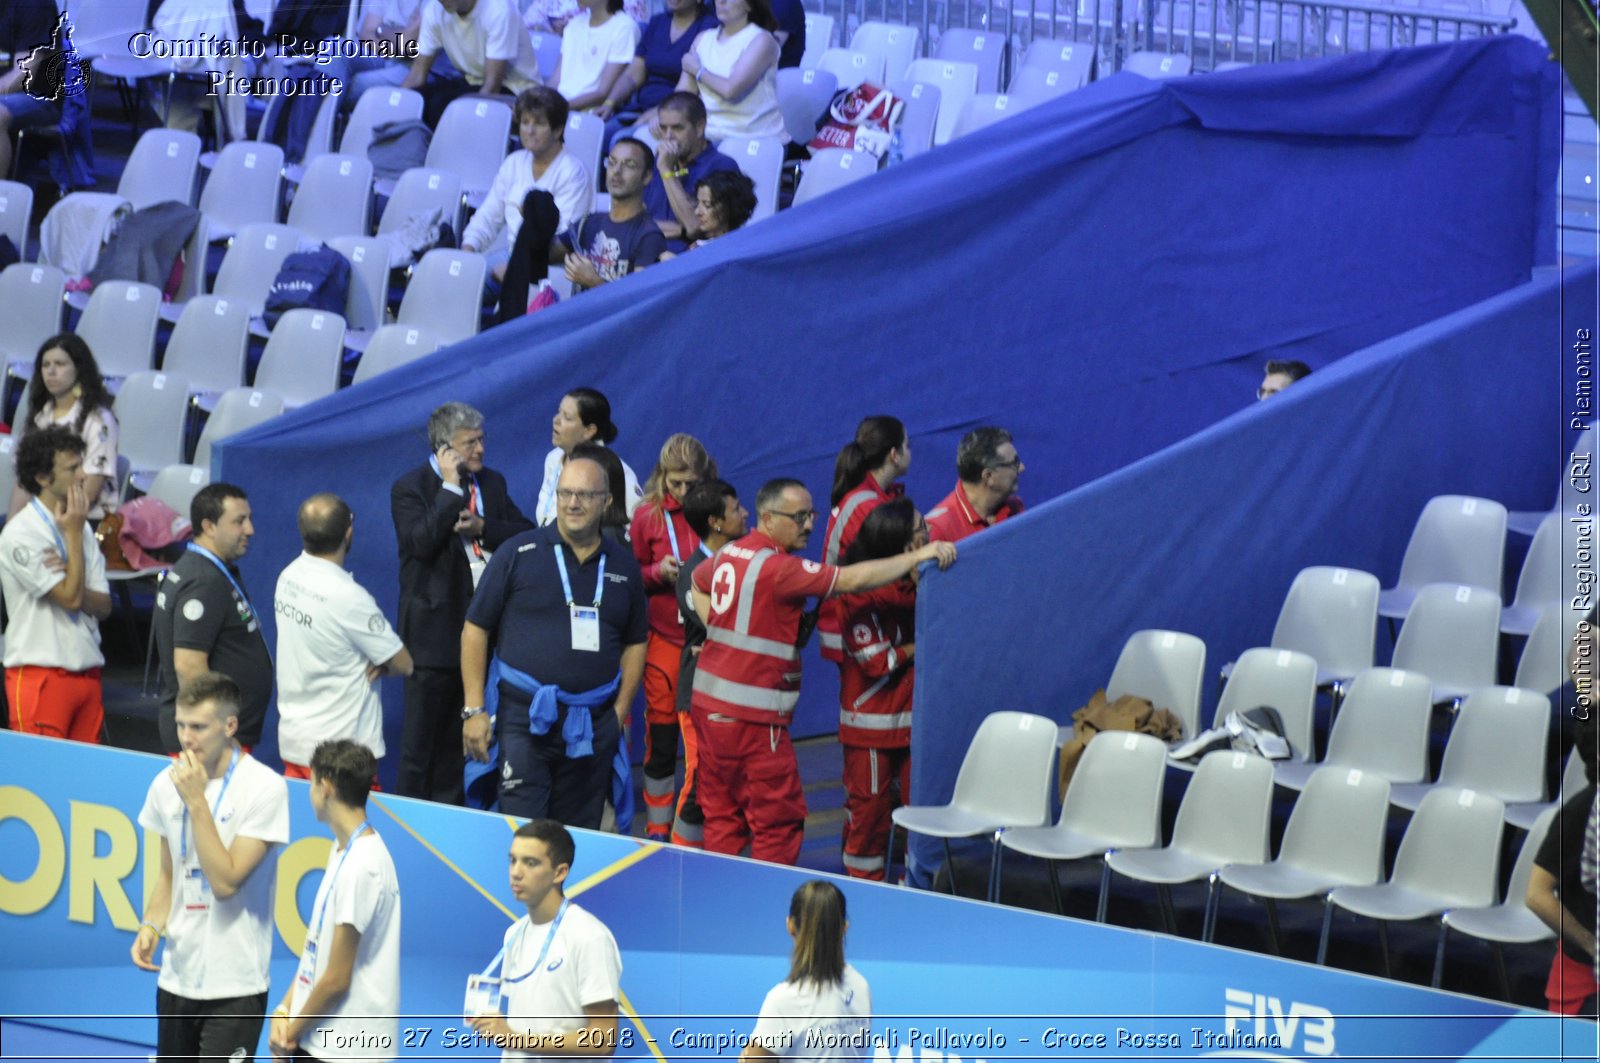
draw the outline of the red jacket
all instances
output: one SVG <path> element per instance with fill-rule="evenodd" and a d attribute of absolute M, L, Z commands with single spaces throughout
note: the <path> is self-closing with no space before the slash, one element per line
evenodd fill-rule
<path fill-rule="evenodd" d="M 886 489 L 880 487 L 875 477 L 869 473 L 859 485 L 849 491 L 831 511 L 826 532 L 822 559 L 825 564 L 838 566 L 843 563 L 843 558 L 869 514 L 879 505 L 903 494 L 903 485 L 893 483 Z M 821 653 L 825 659 L 842 663 L 843 653 L 839 604 L 835 599 L 822 602 L 817 626 Z"/>
<path fill-rule="evenodd" d="M 907 579 L 885 587 L 836 599 L 842 621 L 845 655 L 841 665 L 839 742 L 845 745 L 870 748 L 904 748 L 910 745 L 911 714 L 915 664 L 898 648 L 914 641 L 915 590 Z"/>
<path fill-rule="evenodd" d="M 683 624 L 678 611 L 675 580 L 662 576 L 661 563 L 673 550 L 667 522 L 669 515 L 676 538 L 677 557 L 680 562 L 692 555 L 701 541 L 685 520 L 680 503 L 669 494 L 664 497 L 661 505 L 643 504 L 635 510 L 630 527 L 630 537 L 633 551 L 641 569 L 647 597 L 647 608 L 650 632 L 681 648 L 685 639 Z"/>

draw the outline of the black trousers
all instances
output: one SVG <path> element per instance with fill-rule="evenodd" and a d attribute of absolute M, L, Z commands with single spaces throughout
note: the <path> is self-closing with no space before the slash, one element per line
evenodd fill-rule
<path fill-rule="evenodd" d="M 264 1021 L 268 994 L 264 992 L 252 996 L 207 1000 L 193 1000 L 157 988 L 158 1035 L 157 1056 L 162 1061 L 191 1060 L 252 1061 Z"/>
<path fill-rule="evenodd" d="M 572 827 L 600 829 L 605 801 L 610 797 L 614 757 L 620 740 L 620 726 L 611 701 L 595 710 L 562 706 L 557 719 L 545 735 L 532 735 L 528 729 L 528 705 L 524 695 L 508 696 L 503 687 L 497 724 L 501 767 L 499 807 L 503 814 L 529 818 L 550 818 Z M 590 713 L 593 727 L 592 755 L 569 759 L 561 732 L 568 712 Z"/>
<path fill-rule="evenodd" d="M 404 682 L 404 712 L 396 788 L 398 795 L 427 799 L 460 806 L 464 803 L 463 780 L 462 722 L 460 716 L 464 696 L 459 669 L 418 667 Z"/>

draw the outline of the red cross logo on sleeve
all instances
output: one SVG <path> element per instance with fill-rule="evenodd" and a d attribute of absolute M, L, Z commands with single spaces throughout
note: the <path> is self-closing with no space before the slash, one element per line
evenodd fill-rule
<path fill-rule="evenodd" d="M 732 564 L 725 562 L 716 569 L 711 586 L 711 603 L 713 612 L 720 615 L 731 605 L 734 596 L 735 580 Z"/>

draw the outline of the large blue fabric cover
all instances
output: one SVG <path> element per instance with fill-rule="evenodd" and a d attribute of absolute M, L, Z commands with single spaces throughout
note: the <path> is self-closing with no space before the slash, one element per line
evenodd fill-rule
<path fill-rule="evenodd" d="M 825 504 L 833 457 L 863 414 L 893 412 L 909 424 L 918 458 L 907 485 L 926 509 L 952 487 L 955 442 L 973 426 L 998 422 L 1012 428 L 1027 464 L 1023 493 L 1036 503 L 1130 464 L 1249 404 L 1264 356 L 1289 353 L 1318 365 L 1515 285 L 1554 255 L 1554 191 L 1559 139 L 1558 70 L 1531 41 L 1496 39 L 1158 82 L 1124 74 L 1088 87 L 619 283 L 452 347 L 413 365 L 284 416 L 218 446 L 215 473 L 251 491 L 258 535 L 243 568 L 259 596 L 296 552 L 295 506 L 317 489 L 342 493 L 359 516 L 351 568 L 391 608 L 397 571 L 386 493 L 394 477 L 426 457 L 423 426 L 432 407 L 451 399 L 473 403 L 488 415 L 489 462 L 507 474 L 517 500 L 531 510 L 558 397 L 577 384 L 609 394 L 622 434 L 615 447 L 643 476 L 666 435 L 683 429 L 700 436 L 747 499 L 772 475 L 799 475 Z M 830 731 L 837 678 L 812 657 L 796 732 Z M 398 687 L 388 692 L 392 727 L 398 720 Z M 1127 517 L 1156 523 L 1144 504 Z"/>

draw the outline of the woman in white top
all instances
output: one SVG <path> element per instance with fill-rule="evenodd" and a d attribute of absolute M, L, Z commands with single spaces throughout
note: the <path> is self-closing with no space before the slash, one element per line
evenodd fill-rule
<path fill-rule="evenodd" d="M 565 150 L 564 136 L 569 110 L 567 101 L 555 90 L 540 86 L 526 89 L 515 99 L 514 118 L 522 148 L 505 158 L 484 201 L 465 228 L 462 241 L 462 250 L 486 252 L 504 228 L 507 247 L 514 244 L 523 219 L 523 204 L 530 190 L 539 189 L 551 193 L 561 218 L 557 232 L 581 221 L 592 209 L 595 181 L 575 155 Z M 491 268 L 496 279 L 504 279 L 508 250 L 491 257 Z"/>
<path fill-rule="evenodd" d="M 23 408 L 33 415 L 24 426 L 24 433 L 58 424 L 69 428 L 85 440 L 84 464 L 86 497 L 92 501 L 89 518 L 96 521 L 115 511 L 118 504 L 117 479 L 118 423 L 112 411 L 112 401 L 88 344 L 74 333 L 62 333 L 45 340 L 38 352 Z M 29 496 L 19 488 L 14 490 L 8 512 L 13 514 L 26 504 Z"/>
<path fill-rule="evenodd" d="M 773 1056 L 796 1061 L 865 1059 L 872 1054 L 870 989 L 865 979 L 845 961 L 844 939 L 848 926 L 844 896 L 836 886 L 821 879 L 804 883 L 792 897 L 787 927 L 794 944 L 788 978 L 767 993 L 755 1029 L 740 1056 L 741 1063 L 759 1063 Z"/>
<path fill-rule="evenodd" d="M 714 143 L 730 137 L 788 139 L 777 100 L 776 73 L 780 47 L 773 33 L 778 27 L 767 0 L 716 0 L 715 11 L 721 28 L 700 33 L 684 60 L 678 91 L 698 92 L 707 110 L 706 137 Z"/>
<path fill-rule="evenodd" d="M 603 103 L 619 77 L 632 61 L 640 35 L 639 24 L 623 13 L 623 0 L 580 0 L 581 11 L 566 24 L 562 34 L 560 59 L 551 82 L 574 110 L 588 111 Z"/>
<path fill-rule="evenodd" d="M 580 387 L 568 392 L 562 399 L 552 423 L 552 449 L 546 457 L 544 476 L 536 508 L 536 523 L 542 526 L 553 521 L 557 514 L 556 486 L 562 468 L 575 447 L 586 441 L 608 446 L 617 438 L 618 430 L 612 421 L 609 400 L 594 388 Z M 626 499 L 622 502 L 630 519 L 642 496 L 636 473 L 623 461 Z"/>

